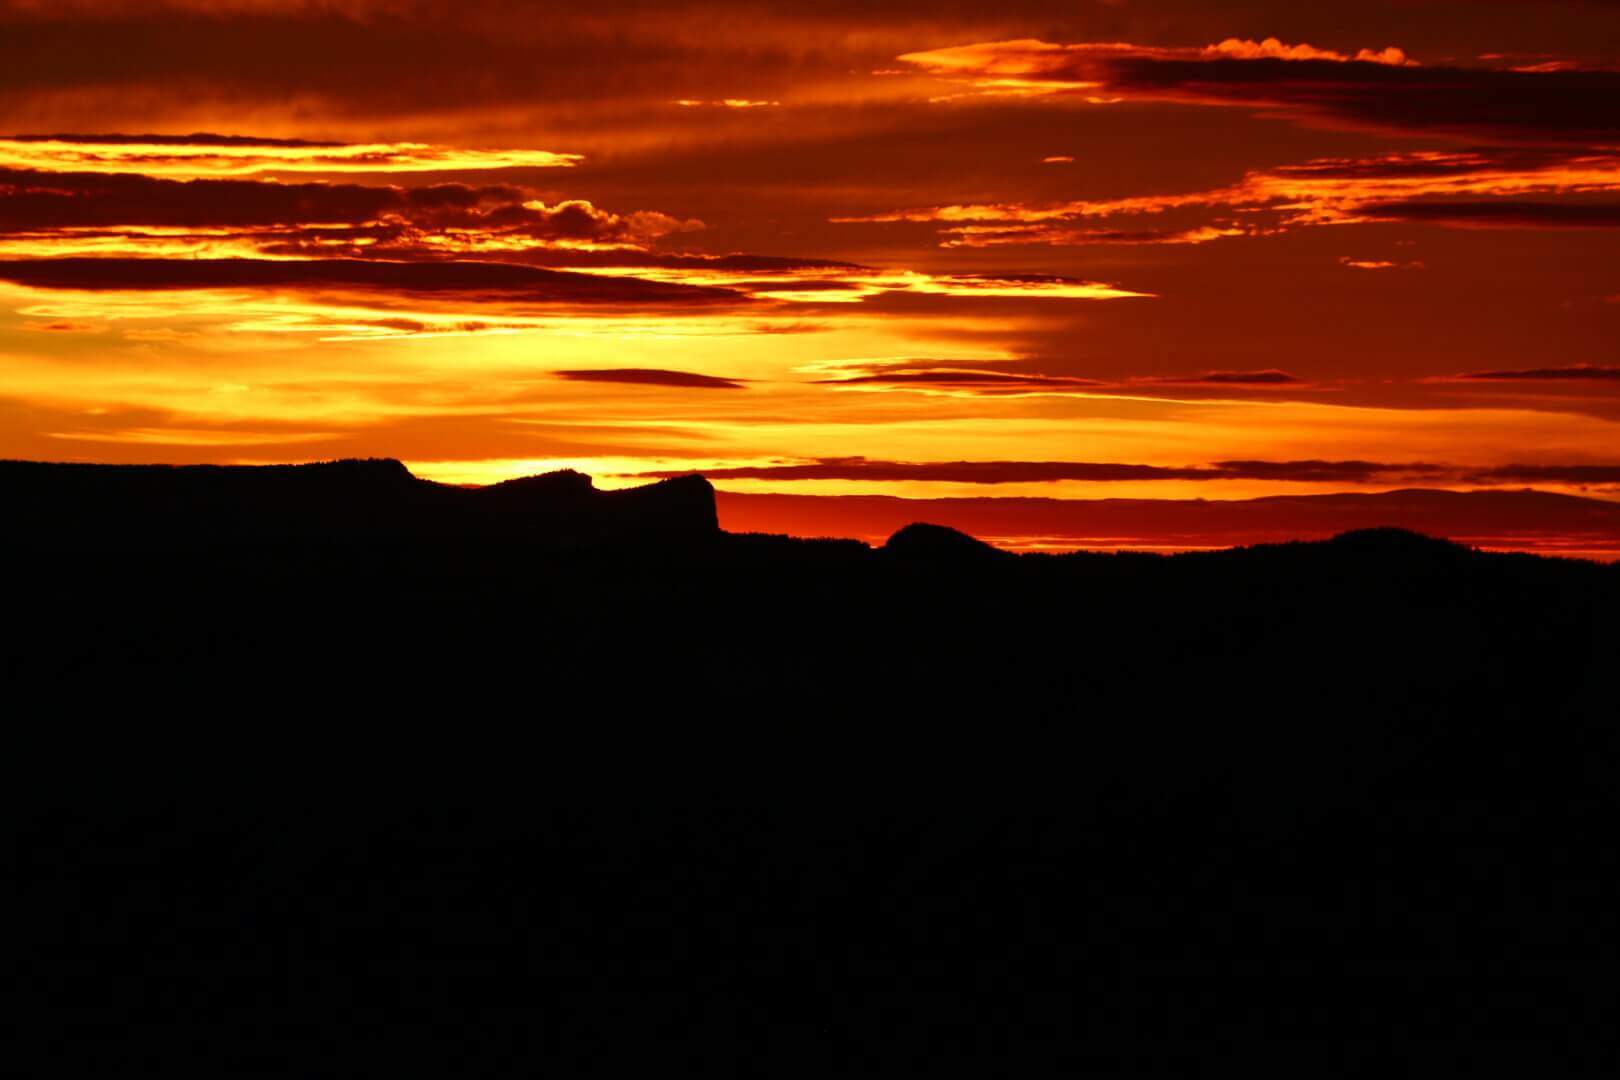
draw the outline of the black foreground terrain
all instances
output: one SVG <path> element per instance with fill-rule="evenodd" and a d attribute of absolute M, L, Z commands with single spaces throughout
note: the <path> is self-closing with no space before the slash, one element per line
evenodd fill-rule
<path fill-rule="evenodd" d="M 243 988 L 242 975 L 462 976 L 493 972 L 596 981 L 822 974 L 863 979 L 1115 971 L 1144 975 L 1544 975 L 1605 966 L 1615 958 L 1617 757 L 1614 688 L 1620 568 L 1482 552 L 1387 529 L 1332 540 L 1189 555 L 1006 555 L 942 528 L 907 528 L 882 547 L 719 532 L 709 485 L 695 477 L 610 495 L 567 473 L 472 491 L 419 482 L 393 462 L 259 470 L 0 465 L 9 589 L 2 679 L 17 728 L 68 742 L 73 771 L 8 824 L 17 899 L 15 969 L 100 992 L 113 1013 L 161 987 Z M 855 1069 L 834 1010 L 800 1033 L 811 1064 Z M 700 1045 L 718 1021 L 670 989 L 663 1016 Z M 255 1044 L 269 1072 L 286 1063 L 261 1036 L 220 1037 L 222 1061 Z M 1472 1048 L 1521 1037 L 1476 1015 Z M 759 797 L 776 810 L 690 810 Z M 968 1028 L 933 1046 L 977 1054 Z M 919 1031 L 900 1016 L 889 1030 L 903 1043 Z"/>

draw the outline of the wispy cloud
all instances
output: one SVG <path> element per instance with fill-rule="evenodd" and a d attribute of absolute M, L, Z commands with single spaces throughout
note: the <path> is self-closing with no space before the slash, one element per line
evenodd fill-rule
<path fill-rule="evenodd" d="M 695 389 L 745 389 L 744 381 L 689 372 L 639 368 L 610 368 L 606 369 L 567 369 L 554 372 L 558 377 L 573 381 L 623 384 Z"/>
<path fill-rule="evenodd" d="M 1620 193 L 1620 153 L 1607 149 L 1481 147 L 1465 151 L 1422 151 L 1355 158 L 1329 158 L 1248 173 L 1237 183 L 1218 188 L 1153 195 L 1043 203 L 956 204 L 911 208 L 834 220 L 853 223 L 927 222 L 939 225 L 942 246 L 1141 244 L 1198 244 L 1229 237 L 1270 235 L 1294 228 L 1402 220 L 1456 227 L 1590 228 L 1612 226 L 1616 221 L 1614 205 L 1525 199 L 1534 195 L 1590 199 L 1594 194 Z M 1098 223 L 1158 217 L 1172 213 L 1204 215 L 1205 221 L 1173 227 Z"/>
<path fill-rule="evenodd" d="M 818 363 L 808 370 L 823 376 L 818 381 L 834 387 L 874 390 L 897 390 L 958 396 L 1153 396 L 1176 397 L 1191 391 L 1264 395 L 1281 391 L 1297 392 L 1316 389 L 1310 381 L 1280 369 L 1241 371 L 1214 371 L 1173 375 L 1138 375 L 1106 379 L 1028 370 L 1026 361 L 979 361 L 904 358 L 893 360 L 858 360 Z"/>
<path fill-rule="evenodd" d="M 1575 381 L 1620 382 L 1620 367 L 1599 365 L 1582 364 L 1559 367 L 1483 371 L 1436 377 L 1435 381 L 1526 382 L 1556 382 Z"/>
<path fill-rule="evenodd" d="M 983 95 L 1072 96 L 1101 104 L 1116 100 L 1154 100 L 1268 109 L 1301 120 L 1407 132 L 1429 132 L 1533 143 L 1599 142 L 1620 137 L 1620 72 L 1561 64 L 1525 70 L 1512 67 L 1419 65 L 1397 46 L 1362 49 L 1352 55 L 1302 44 L 1288 45 L 1274 38 L 1263 41 L 1232 39 L 1205 47 L 1171 48 L 1118 43 L 1057 44 L 1033 39 L 989 42 L 905 54 L 899 59 L 921 70 L 965 85 Z"/>
<path fill-rule="evenodd" d="M 987 485 L 1067 482 L 1205 481 L 1256 480 L 1313 483 L 1386 483 L 1433 476 L 1447 471 L 1441 466 L 1423 463 L 1396 464 L 1361 461 L 1224 461 L 1205 466 L 1171 467 L 1140 464 L 1096 462 L 982 461 L 914 462 L 870 459 L 856 456 L 795 462 L 706 469 L 703 474 L 713 480 L 745 479 L 776 480 L 923 481 Z M 659 479 L 684 474 L 676 469 L 641 474 Z"/>
<path fill-rule="evenodd" d="M 531 149 L 469 149 L 412 142 L 343 143 L 206 134 L 182 135 L 62 134 L 0 136 L 0 167 L 63 171 L 129 173 L 176 178 L 232 177 L 266 173 L 390 173 L 457 172 L 515 168 L 561 168 L 579 164 L 583 155 Z"/>

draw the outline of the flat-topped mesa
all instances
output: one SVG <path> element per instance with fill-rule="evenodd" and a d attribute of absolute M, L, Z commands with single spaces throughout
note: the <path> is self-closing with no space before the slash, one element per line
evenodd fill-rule
<path fill-rule="evenodd" d="M 651 535 L 666 539 L 702 538 L 720 533 L 714 490 L 706 479 L 696 474 L 664 480 L 636 488 L 603 491 L 596 488 L 588 475 L 569 470 L 506 481 L 470 492 L 473 509 L 494 532 L 559 532 L 571 539 L 613 542 Z"/>
<path fill-rule="evenodd" d="M 701 477 L 687 477 L 624 491 L 600 492 L 584 474 L 564 471 L 469 490 L 418 479 L 397 459 L 371 459 L 274 466 L 125 466 L 0 461 L 0 503 L 6 523 L 0 541 L 27 546 L 56 545 L 95 550 L 189 548 L 270 543 L 386 543 L 392 540 L 477 538 L 558 545 L 699 539 L 719 533 L 713 490 Z"/>
<path fill-rule="evenodd" d="M 698 474 L 662 480 L 650 485 L 604 493 L 604 505 L 615 518 L 626 522 L 639 521 L 656 530 L 683 533 L 709 534 L 720 532 L 720 527 L 714 488 L 708 480 Z"/>

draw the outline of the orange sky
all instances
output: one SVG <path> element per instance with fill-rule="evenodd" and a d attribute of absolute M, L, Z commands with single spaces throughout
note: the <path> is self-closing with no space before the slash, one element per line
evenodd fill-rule
<path fill-rule="evenodd" d="M 391 455 L 426 477 L 474 483 L 568 466 L 615 487 L 695 468 L 736 494 L 1025 500 L 1077 544 L 1086 530 L 1034 500 L 1241 500 L 1272 495 L 1535 489 L 1620 502 L 1620 8 L 1611 3 L 1385 0 L 1351 4 L 1105 0 L 844 4 L 606 2 L 580 13 L 509 2 L 0 0 L 0 457 L 83 461 L 262 462 Z M 827 532 L 805 502 L 755 503 L 772 527 Z M 1502 524 L 1445 520 L 1433 530 L 1503 540 Z M 1245 535 L 1213 510 L 1205 539 L 1226 544 Z M 1131 540 L 1197 546 L 1180 517 L 1174 531 Z M 1041 540 L 1022 509 L 1020 532 L 1005 543 Z"/>

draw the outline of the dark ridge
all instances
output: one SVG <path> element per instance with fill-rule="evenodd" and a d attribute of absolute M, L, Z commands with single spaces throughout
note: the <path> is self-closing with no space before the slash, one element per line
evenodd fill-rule
<path fill-rule="evenodd" d="M 473 490 L 476 507 L 488 513 L 533 519 L 537 528 L 546 526 L 546 516 L 562 510 L 600 523 L 612 532 L 631 539 L 638 534 L 665 536 L 704 536 L 720 533 L 713 487 L 700 474 L 668 479 L 635 488 L 599 491 L 589 476 L 571 469 L 505 481 Z"/>
<path fill-rule="evenodd" d="M 980 540 L 950 527 L 924 523 L 913 523 L 898 530 L 886 541 L 881 550 L 885 553 L 905 559 L 919 561 L 950 562 L 966 560 L 991 560 L 1011 557 L 1010 553 L 1004 552 Z"/>
<path fill-rule="evenodd" d="M 763 524 L 796 518 L 818 532 L 854 536 L 876 543 L 920 517 L 974 536 L 1137 537 L 1168 546 L 1233 545 L 1328 539 L 1342 531 L 1391 526 L 1430 536 L 1445 536 L 1483 546 L 1507 546 L 1517 537 L 1531 543 L 1557 536 L 1596 550 L 1611 549 L 1620 535 L 1620 502 L 1535 490 L 1473 490 L 1402 489 L 1397 491 L 1268 496 L 1250 499 L 1060 499 L 1022 496 L 909 499 L 877 495 L 830 496 L 720 491 L 722 517 L 741 531 L 757 531 Z"/>
<path fill-rule="evenodd" d="M 501 481 L 478 489 L 486 500 L 518 500 L 536 497 L 584 497 L 595 491 L 593 478 L 572 468 L 551 472 Z"/>
<path fill-rule="evenodd" d="M 0 463 L 0 559 L 8 569 L 0 631 L 0 694 L 24 771 L 39 775 L 50 735 L 67 741 L 68 776 L 49 781 L 62 811 L 7 814 L 11 969 L 165 1006 L 79 1024 L 59 1044 L 96 1047 L 168 1017 L 190 1054 L 193 1011 L 164 997 L 187 976 L 210 997 L 259 975 L 357 970 L 397 980 L 479 975 L 516 963 L 531 981 L 734 971 L 788 981 L 809 970 L 874 982 L 898 973 L 974 972 L 975 988 L 1004 978 L 1010 964 L 1171 975 L 1352 975 L 1445 976 L 1446 992 L 1475 975 L 1614 970 L 1614 822 L 1620 815 L 1613 658 L 1620 655 L 1620 567 L 1474 551 L 1395 529 L 1189 555 L 999 555 L 956 530 L 913 523 L 877 552 L 860 544 L 719 532 L 710 486 L 697 475 L 612 493 L 569 471 L 470 490 L 424 482 L 387 460 L 266 468 L 138 468 Z M 287 1035 L 253 1008 L 244 1016 L 257 1035 L 229 1046 L 281 1054 Z M 817 1072 L 864 1075 L 870 1024 Z M 190 795 L 193 780 L 271 788 L 239 802 Z M 165 805 L 158 813 L 95 795 L 130 785 Z M 609 1003 L 593 1053 L 624 1036 L 623 1010 Z M 130 1056 L 114 1053 L 89 1076 L 127 1073 Z M 793 1014 L 820 1025 L 837 993 Z M 1074 1011 L 1065 996 L 1050 1026 L 1066 1030 Z M 313 801 L 329 771 L 334 806 Z M 241 1054 L 214 1071 L 244 1076 Z"/>
<path fill-rule="evenodd" d="M 566 471 L 470 489 L 420 480 L 396 459 L 369 459 L 282 466 L 117 466 L 0 461 L 0 503 L 8 512 L 7 534 L 13 542 L 84 549 L 105 546 L 113 536 L 125 549 L 196 548 L 277 542 L 349 544 L 459 538 L 514 539 L 543 544 L 617 543 L 656 537 L 665 540 L 707 538 L 719 532 L 712 488 L 699 476 L 615 492 L 598 491 L 587 475 Z"/>
<path fill-rule="evenodd" d="M 1410 556 L 1414 557 L 1465 556 L 1470 550 L 1467 546 L 1448 540 L 1397 527 L 1384 526 L 1346 531 L 1331 538 L 1328 542 L 1338 549 L 1356 552 L 1365 556 L 1396 557 Z"/>

